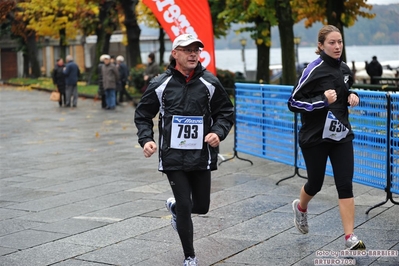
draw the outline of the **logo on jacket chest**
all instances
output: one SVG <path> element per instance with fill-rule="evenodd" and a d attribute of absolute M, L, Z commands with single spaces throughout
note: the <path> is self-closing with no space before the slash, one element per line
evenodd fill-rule
<path fill-rule="evenodd" d="M 349 79 L 349 75 L 344 75 L 344 82 L 345 84 L 348 83 Z"/>

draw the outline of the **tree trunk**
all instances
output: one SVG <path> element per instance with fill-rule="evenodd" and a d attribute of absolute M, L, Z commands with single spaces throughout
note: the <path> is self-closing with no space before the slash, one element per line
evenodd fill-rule
<path fill-rule="evenodd" d="M 268 45 L 264 43 L 260 44 L 256 44 L 257 48 L 257 68 L 256 78 L 258 82 L 263 83 L 270 83 L 270 69 L 269 65 L 270 61 L 270 46 L 266 46 Z M 267 27 L 263 27 L 264 30 L 269 32 L 269 37 L 272 37 L 270 36 L 271 28 L 270 23 L 264 22 L 265 21 L 261 22 L 266 25 L 267 23 Z M 258 26 L 257 24 L 257 28 L 259 28 Z"/>
<path fill-rule="evenodd" d="M 165 62 L 163 61 L 165 50 L 165 33 L 162 27 L 160 25 L 159 32 L 159 46 L 160 44 L 159 53 L 160 58 L 159 61 L 159 65 L 161 66 L 165 65 Z M 168 63 L 169 65 L 169 62 Z"/>
<path fill-rule="evenodd" d="M 258 82 L 263 83 L 270 83 L 270 70 L 269 66 L 270 58 L 270 47 L 267 46 L 263 44 L 259 45 L 257 45 L 257 69 L 256 78 Z"/>
<path fill-rule="evenodd" d="M 329 25 L 333 25 L 337 27 L 341 32 L 342 38 L 344 44 L 342 53 L 341 58 L 345 63 L 346 61 L 346 53 L 344 37 L 344 29 L 343 24 L 341 21 L 341 16 L 343 13 L 345 8 L 344 4 L 345 0 L 327 0 L 326 5 L 326 10 L 327 22 Z"/>
<path fill-rule="evenodd" d="M 23 77 L 26 78 L 30 76 L 29 69 L 30 64 L 29 63 L 29 55 L 25 52 L 23 52 Z"/>
<path fill-rule="evenodd" d="M 27 41 L 27 47 L 29 60 L 31 68 L 31 77 L 33 78 L 37 78 L 41 76 L 41 72 L 39 62 L 37 58 L 38 52 L 36 40 L 36 36 L 35 32 L 30 32 L 32 33 L 28 34 Z"/>
<path fill-rule="evenodd" d="M 109 54 L 110 48 L 110 41 L 112 34 L 110 33 L 105 33 L 103 40 L 103 45 L 101 54 Z"/>
<path fill-rule="evenodd" d="M 276 0 L 275 4 L 276 6 L 276 13 L 278 21 L 278 26 L 280 35 L 281 51 L 285 51 L 281 53 L 282 59 L 282 78 L 281 83 L 287 85 L 295 85 L 297 78 L 296 68 L 295 49 L 293 39 L 294 41 L 294 34 L 293 29 L 294 21 L 292 16 L 292 12 L 290 4 L 290 0 Z"/>
<path fill-rule="evenodd" d="M 65 27 L 64 29 L 60 29 L 59 33 L 60 35 L 60 44 L 59 42 L 60 48 L 60 58 L 63 58 L 65 60 L 67 54 L 66 49 L 67 48 L 66 43 L 66 32 Z"/>
<path fill-rule="evenodd" d="M 138 3 L 138 0 L 119 0 L 122 6 L 125 15 L 125 19 L 124 23 L 126 28 L 126 33 L 128 42 L 127 49 L 127 59 L 126 63 L 130 68 L 142 63 L 141 57 L 140 42 L 140 38 L 141 30 L 137 22 L 137 18 L 135 12 L 136 7 Z"/>
<path fill-rule="evenodd" d="M 104 1 L 100 6 L 99 19 L 100 23 L 97 27 L 96 29 L 97 41 L 95 47 L 95 53 L 93 62 L 87 82 L 91 84 L 97 81 L 98 77 L 98 71 L 99 57 L 103 54 L 104 54 L 108 53 L 109 49 L 109 42 L 108 45 L 108 50 L 103 51 L 105 46 L 106 48 L 105 42 L 106 44 L 106 33 L 105 29 L 107 25 L 107 21 L 109 21 L 109 11 L 113 3 L 108 1 Z"/>

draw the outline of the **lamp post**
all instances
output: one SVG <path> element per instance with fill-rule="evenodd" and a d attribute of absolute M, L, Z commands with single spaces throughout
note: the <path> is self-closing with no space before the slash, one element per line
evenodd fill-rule
<path fill-rule="evenodd" d="M 298 48 L 301 41 L 301 37 L 297 36 L 298 37 L 294 37 L 295 50 L 296 62 L 296 70 L 298 73 L 299 65 L 299 57 Z"/>
<path fill-rule="evenodd" d="M 245 38 L 241 38 L 240 41 L 242 48 L 242 60 L 244 68 L 244 75 L 246 78 L 247 74 L 246 66 L 245 53 L 245 48 L 247 41 Z"/>

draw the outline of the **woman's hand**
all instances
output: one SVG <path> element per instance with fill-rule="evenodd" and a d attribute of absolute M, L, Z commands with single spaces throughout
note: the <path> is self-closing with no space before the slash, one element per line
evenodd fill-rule
<path fill-rule="evenodd" d="M 352 107 L 353 107 L 357 106 L 359 102 L 359 98 L 356 94 L 352 93 L 350 95 L 349 93 L 348 100 L 348 104 Z"/>
<path fill-rule="evenodd" d="M 329 105 L 333 103 L 337 100 L 337 95 L 335 90 L 331 89 L 324 91 L 324 94 L 327 99 Z"/>

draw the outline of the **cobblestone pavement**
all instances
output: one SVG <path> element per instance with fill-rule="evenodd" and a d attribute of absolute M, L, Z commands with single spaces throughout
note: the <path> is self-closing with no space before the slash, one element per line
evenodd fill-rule
<path fill-rule="evenodd" d="M 165 176 L 157 171 L 157 157 L 145 159 L 137 142 L 136 129 L 133 122 L 134 108 L 130 105 L 118 106 L 114 112 L 100 109 L 100 103 L 90 99 L 79 98 L 78 108 L 59 108 L 58 103 L 49 101 L 49 93 L 4 85 L 0 89 L 0 266 L 43 266 L 48 265 L 67 266 L 134 265 L 182 265 L 183 255 L 179 239 L 170 225 L 170 217 L 164 206 L 164 200 L 171 196 L 171 190 Z M 292 200 L 298 197 L 299 190 L 305 180 L 297 176 L 276 184 L 280 179 L 293 175 L 294 171 L 290 166 L 239 153 L 239 157 L 233 156 L 234 132 L 221 144 L 221 159 L 233 158 L 220 164 L 218 171 L 213 172 L 211 208 L 208 214 L 193 217 L 195 232 L 195 245 L 200 265 L 220 265 L 227 266 L 250 265 L 320 265 L 341 265 L 345 258 L 347 263 L 354 262 L 341 254 L 344 242 L 337 202 L 337 195 L 332 179 L 328 176 L 322 190 L 309 205 L 309 234 L 301 235 L 293 225 Z M 355 254 L 356 265 L 399 265 L 399 207 L 389 201 L 365 214 L 367 209 L 385 200 L 386 192 L 355 183 L 356 207 L 356 233 L 366 244 L 368 251 L 386 251 L 381 257 L 375 252 Z M 326 259 L 337 259 L 332 262 Z M 252 164 L 242 158 L 250 160 Z"/>

